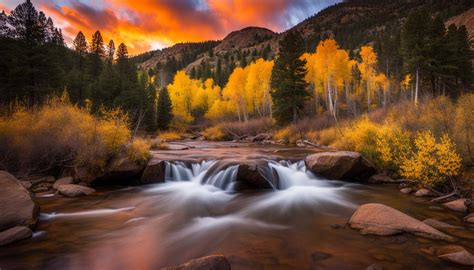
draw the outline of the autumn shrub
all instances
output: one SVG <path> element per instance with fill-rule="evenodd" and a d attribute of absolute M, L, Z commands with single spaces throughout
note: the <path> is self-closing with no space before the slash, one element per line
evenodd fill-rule
<path fill-rule="evenodd" d="M 130 144 L 127 150 L 127 154 L 129 158 L 129 159 L 138 164 L 145 164 L 150 158 L 150 151 L 151 145 L 150 141 L 142 138 L 135 138 Z"/>
<path fill-rule="evenodd" d="M 279 141 L 285 141 L 289 143 L 294 144 L 299 140 L 303 139 L 304 138 L 304 134 L 297 130 L 295 130 L 294 126 L 291 125 L 277 130 L 273 135 L 273 139 L 278 142 Z"/>
<path fill-rule="evenodd" d="M 274 120 L 270 118 L 260 118 L 256 119 L 252 119 L 247 121 L 238 122 L 240 121 L 236 121 L 222 122 L 216 126 L 224 133 L 226 138 L 233 138 L 237 139 L 244 136 L 254 136 L 263 133 L 271 132 L 274 127 Z"/>
<path fill-rule="evenodd" d="M 64 96 L 51 98 L 47 103 L 38 108 L 28 109 L 24 107 L 19 107 L 11 114 L 0 119 L 0 166 L 4 169 L 13 171 L 22 170 L 26 172 L 40 172 L 53 169 L 62 166 L 86 166 L 98 169 L 103 169 L 109 161 L 119 154 L 130 139 L 129 121 L 127 115 L 119 110 L 102 110 L 98 116 L 91 114 L 88 108 L 80 108 L 70 103 L 67 94 L 62 94 Z"/>
<path fill-rule="evenodd" d="M 379 166 L 390 171 L 395 174 L 397 174 L 401 165 L 408 157 L 410 153 L 411 149 L 411 137 L 409 132 L 404 131 L 396 125 L 387 123 L 380 126 L 376 134 L 375 143 L 377 154 L 378 152 L 377 161 Z"/>
<path fill-rule="evenodd" d="M 458 151 L 462 156 L 465 163 L 470 166 L 474 165 L 474 93 L 464 95 L 459 98 L 456 106 L 456 110 L 454 122 L 453 133 L 453 137 L 456 143 L 456 147 Z"/>
<path fill-rule="evenodd" d="M 158 138 L 162 141 L 170 141 L 181 140 L 183 137 L 181 132 L 175 131 L 163 131 L 165 132 L 161 132 L 158 134 Z"/>
<path fill-rule="evenodd" d="M 447 135 L 443 135 L 440 140 L 437 141 L 433 134 L 429 131 L 419 133 L 416 137 L 414 148 L 401 163 L 400 168 L 401 175 L 409 179 L 416 180 L 420 186 L 433 187 L 437 185 L 442 184 L 449 178 L 458 175 L 461 167 L 461 157 L 455 150 L 455 146 L 451 139 Z"/>
<path fill-rule="evenodd" d="M 225 139 L 225 133 L 218 127 L 209 127 L 202 132 L 202 134 L 206 140 L 215 141 L 220 141 Z"/>

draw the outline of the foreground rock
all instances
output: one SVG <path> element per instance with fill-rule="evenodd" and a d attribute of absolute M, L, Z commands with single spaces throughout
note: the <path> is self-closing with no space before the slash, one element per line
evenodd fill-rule
<path fill-rule="evenodd" d="M 14 242 L 28 238 L 32 237 L 32 232 L 30 228 L 23 226 L 18 226 L 11 228 L 2 232 L 0 232 L 0 246 L 6 245 Z"/>
<path fill-rule="evenodd" d="M 436 255 L 441 259 L 447 261 L 455 263 L 462 265 L 470 266 L 474 266 L 474 255 L 473 255 L 466 250 L 461 246 L 455 245 L 447 245 L 440 248 L 436 251 Z"/>
<path fill-rule="evenodd" d="M 165 181 L 165 177 L 166 163 L 160 159 L 152 158 L 148 163 L 144 170 L 140 179 L 140 184 L 160 183 Z"/>
<path fill-rule="evenodd" d="M 55 183 L 53 185 L 53 189 L 55 189 L 57 190 L 60 186 L 68 184 L 72 184 L 74 183 L 74 179 L 71 177 L 65 177 L 61 178 L 55 181 Z"/>
<path fill-rule="evenodd" d="M 0 171 L 0 231 L 2 231 L 17 226 L 23 226 L 32 227 L 36 224 L 38 219 L 39 207 L 33 200 L 28 190 L 12 175 L 5 171 Z"/>
<path fill-rule="evenodd" d="M 381 204 L 371 203 L 360 206 L 352 216 L 348 224 L 355 229 L 359 229 L 364 234 L 371 234 L 384 236 L 395 235 L 401 233 L 411 233 L 415 235 L 432 239 L 451 241 L 455 240 L 450 236 L 445 234 L 429 226 L 418 220 L 390 207 Z"/>
<path fill-rule="evenodd" d="M 184 264 L 179 266 L 171 267 L 161 268 L 161 270 L 229 270 L 231 269 L 230 265 L 225 256 L 221 255 L 214 255 L 192 260 Z"/>
<path fill-rule="evenodd" d="M 58 189 L 59 193 L 65 196 L 70 197 L 77 197 L 82 196 L 89 195 L 95 192 L 95 190 L 91 188 L 79 185 L 70 184 L 66 184 L 58 187 Z"/>
<path fill-rule="evenodd" d="M 470 200 L 464 199 L 459 199 L 446 203 L 444 203 L 443 206 L 454 211 L 461 212 L 467 212 L 469 207 L 471 203 Z"/>
<path fill-rule="evenodd" d="M 319 153 L 307 156 L 305 160 L 306 165 L 312 172 L 323 176 L 332 180 L 339 180 L 343 179 L 352 180 L 366 180 L 374 174 L 376 173 L 374 166 L 357 152 L 341 151 L 337 152 L 327 152 Z"/>

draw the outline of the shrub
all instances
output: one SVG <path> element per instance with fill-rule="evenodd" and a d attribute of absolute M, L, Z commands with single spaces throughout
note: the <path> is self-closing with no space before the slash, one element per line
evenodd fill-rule
<path fill-rule="evenodd" d="M 270 118 L 260 118 L 258 119 L 252 119 L 248 121 L 244 122 L 232 121 L 234 122 L 224 122 L 217 125 L 218 128 L 224 133 L 226 138 L 233 138 L 237 139 L 246 136 L 253 136 L 257 135 L 261 133 L 271 132 L 274 125 L 274 121 Z"/>
<path fill-rule="evenodd" d="M 99 117 L 91 114 L 88 108 L 80 108 L 70 103 L 66 93 L 62 97 L 54 97 L 41 107 L 28 110 L 24 107 L 19 107 L 10 115 L 0 119 L 0 167 L 11 171 L 40 172 L 54 169 L 61 166 L 85 166 L 97 169 L 103 169 L 110 160 L 117 156 L 124 145 L 128 143 L 131 134 L 127 115 L 117 109 L 108 111 L 103 109 Z"/>
<path fill-rule="evenodd" d="M 163 141 L 169 141 L 180 140 L 183 138 L 181 134 L 181 133 L 174 131 L 166 131 L 164 132 L 160 132 L 158 135 L 159 139 Z"/>
<path fill-rule="evenodd" d="M 398 172 L 400 166 L 407 158 L 411 150 L 410 133 L 401 130 L 398 126 L 392 124 L 388 124 L 381 125 L 377 132 L 376 137 L 376 149 L 378 153 L 378 165 L 393 172 Z"/>
<path fill-rule="evenodd" d="M 440 184 L 443 184 L 447 178 L 457 176 L 461 167 L 461 158 L 455 150 L 455 145 L 447 135 L 443 135 L 438 143 L 430 131 L 426 131 L 418 134 L 415 140 L 415 150 L 409 153 L 409 157 L 403 161 L 400 167 L 401 175 L 407 178 L 418 181 L 421 186 L 433 187 Z"/>
<path fill-rule="evenodd" d="M 206 129 L 202 132 L 202 133 L 206 140 L 215 141 L 225 140 L 225 135 L 223 131 L 218 127 L 210 127 Z"/>
<path fill-rule="evenodd" d="M 127 154 L 130 159 L 134 162 L 138 164 L 143 164 L 147 162 L 150 158 L 151 157 L 150 152 L 151 144 L 148 140 L 140 138 L 138 138 L 133 140 L 127 150 Z"/>
<path fill-rule="evenodd" d="M 454 137 L 456 145 L 458 151 L 464 158 L 465 163 L 472 166 L 474 163 L 474 94 L 471 93 L 461 96 L 458 101 L 456 107 L 456 111 L 453 132 Z"/>

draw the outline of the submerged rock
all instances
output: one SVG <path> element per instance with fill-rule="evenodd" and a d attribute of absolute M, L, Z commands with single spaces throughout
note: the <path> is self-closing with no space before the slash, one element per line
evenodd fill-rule
<path fill-rule="evenodd" d="M 461 212 L 466 212 L 468 211 L 468 207 L 470 204 L 470 200 L 464 199 L 459 199 L 446 203 L 444 203 L 443 206 L 454 211 Z"/>
<path fill-rule="evenodd" d="M 464 221 L 471 223 L 474 223 L 474 213 L 469 214 L 468 216 L 464 217 Z"/>
<path fill-rule="evenodd" d="M 69 177 L 64 177 L 57 180 L 56 181 L 53 185 L 53 189 L 56 189 L 57 191 L 58 187 L 59 187 L 66 184 L 72 184 L 74 183 L 74 179 L 72 177 L 68 176 Z"/>
<path fill-rule="evenodd" d="M 95 192 L 95 190 L 91 188 L 79 185 L 70 184 L 66 184 L 58 187 L 58 189 L 59 193 L 65 196 L 70 197 L 76 197 L 80 196 L 89 195 Z"/>
<path fill-rule="evenodd" d="M 462 265 L 470 266 L 474 266 L 474 256 L 463 247 L 458 245 L 447 245 L 440 248 L 436 251 L 436 253 L 437 257 L 443 260 L 455 263 Z"/>
<path fill-rule="evenodd" d="M 140 179 L 140 183 L 142 184 L 157 183 L 161 183 L 165 181 L 165 177 L 166 163 L 162 160 L 154 158 L 148 162 L 148 163 L 144 170 Z"/>
<path fill-rule="evenodd" d="M 400 181 L 399 180 L 395 180 L 390 177 L 390 176 L 383 174 L 374 174 L 376 175 L 372 175 L 368 180 L 369 183 L 377 184 L 382 183 L 400 183 Z"/>
<path fill-rule="evenodd" d="M 23 226 L 18 226 L 11 228 L 2 232 L 0 232 L 0 246 L 6 245 L 14 242 L 28 238 L 32 237 L 32 232 L 30 228 Z"/>
<path fill-rule="evenodd" d="M 364 234 L 372 234 L 384 236 L 395 235 L 404 232 L 427 238 L 440 240 L 453 241 L 453 237 L 443 233 L 427 225 L 422 222 L 388 206 L 374 203 L 371 203 L 360 206 L 349 220 L 349 225 L 355 229 L 359 229 Z"/>
<path fill-rule="evenodd" d="M 407 188 L 403 188 L 399 191 L 405 194 L 409 194 L 414 190 L 412 188 L 408 187 Z"/>
<path fill-rule="evenodd" d="M 229 270 L 231 269 L 230 265 L 225 256 L 221 255 L 213 255 L 204 257 L 192 260 L 184 264 L 178 266 L 161 268 L 161 270 Z"/>
<path fill-rule="evenodd" d="M 455 229 L 459 228 L 459 227 L 451 225 L 447 223 L 433 219 L 427 219 L 423 220 L 423 223 L 432 227 L 439 230 L 448 229 Z"/>
<path fill-rule="evenodd" d="M 427 189 L 423 188 L 415 192 L 415 196 L 418 197 L 433 197 L 436 195 L 431 191 Z"/>
<path fill-rule="evenodd" d="M 0 171 L 0 231 L 2 231 L 17 226 L 26 226 L 31 227 L 35 225 L 38 219 L 39 207 L 32 198 L 30 192 L 11 174 L 5 171 Z"/>
<path fill-rule="evenodd" d="M 310 155 L 306 157 L 305 162 L 309 170 L 332 180 L 340 180 L 344 179 L 351 180 L 366 180 L 377 172 L 376 171 L 373 165 L 369 161 L 362 157 L 360 153 L 345 151 L 340 151 L 336 152 L 326 152 Z"/>

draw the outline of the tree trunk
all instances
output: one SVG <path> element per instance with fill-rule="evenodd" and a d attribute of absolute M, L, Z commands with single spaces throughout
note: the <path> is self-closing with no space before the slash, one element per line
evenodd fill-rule
<path fill-rule="evenodd" d="M 419 87 L 419 70 L 417 67 L 416 74 L 416 81 L 415 94 L 414 101 L 415 107 L 418 103 Z"/>

